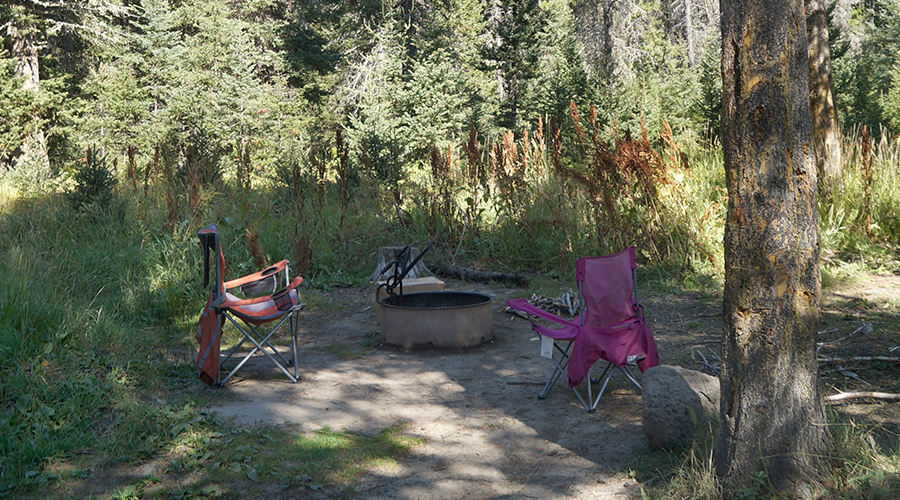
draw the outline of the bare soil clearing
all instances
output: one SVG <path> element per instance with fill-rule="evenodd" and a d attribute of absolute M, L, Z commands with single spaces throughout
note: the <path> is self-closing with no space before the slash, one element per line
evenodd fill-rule
<path fill-rule="evenodd" d="M 250 360 L 225 388 L 208 387 L 198 382 L 188 389 L 208 404 L 203 409 L 239 426 L 270 426 L 301 434 L 324 428 L 374 434 L 386 427 L 401 425 L 404 434 L 421 438 L 422 443 L 394 467 L 376 467 L 355 484 L 330 486 L 314 491 L 298 485 L 283 489 L 278 483 L 238 481 L 225 487 L 229 498 L 293 499 L 297 498 L 430 499 L 546 498 L 551 499 L 641 499 L 641 485 L 627 471 L 646 467 L 636 458 L 648 445 L 641 426 L 641 397 L 624 378 L 616 374 L 596 413 L 588 415 L 565 384 L 560 382 L 544 401 L 536 399 L 550 370 L 550 361 L 539 356 L 540 344 L 526 321 L 505 312 L 505 301 L 535 291 L 496 285 L 480 285 L 445 279 L 447 290 L 486 292 L 493 297 L 493 341 L 472 348 L 408 351 L 381 344 L 374 308 L 374 287 L 335 288 L 324 294 L 324 302 L 301 313 L 299 353 L 300 382 L 292 384 L 262 356 Z M 823 292 L 820 339 L 824 356 L 900 356 L 889 348 L 900 345 L 900 275 L 876 275 Z M 647 319 L 659 346 L 660 362 L 708 372 L 699 362 L 701 353 L 714 360 L 722 333 L 721 300 L 706 294 L 690 292 L 665 293 L 641 291 Z M 108 498 L 122 487 L 152 476 L 157 494 L 189 488 L 200 476 L 173 471 L 168 455 L 137 466 L 113 462 L 97 456 L 85 481 L 70 481 L 60 490 L 70 497 Z M 900 364 L 872 366 L 862 363 L 847 367 L 860 377 L 854 379 L 830 365 L 821 369 L 827 392 L 869 390 L 900 392 Z M 900 446 L 900 404 L 855 400 L 831 407 L 880 428 L 878 438 L 889 450 Z"/>
<path fill-rule="evenodd" d="M 550 370 L 550 360 L 539 356 L 539 341 L 526 321 L 504 312 L 506 300 L 522 294 L 522 290 L 449 281 L 446 289 L 483 292 L 493 296 L 493 340 L 474 348 L 406 351 L 379 343 L 373 300 L 374 291 L 367 288 L 334 289 L 326 295 L 330 305 L 302 313 L 299 363 L 302 381 L 291 384 L 262 358 L 255 360 L 236 382 L 223 389 L 214 389 L 216 402 L 207 409 L 239 425 L 279 425 L 305 432 L 325 428 L 375 434 L 384 427 L 402 424 L 405 432 L 425 441 L 398 468 L 373 470 L 355 489 L 357 498 L 457 499 L 462 498 L 640 498 L 640 485 L 619 471 L 633 459 L 635 450 L 648 446 L 641 427 L 641 398 L 624 377 L 615 377 L 596 414 L 587 414 L 564 383 L 559 383 L 545 401 L 536 399 Z M 690 353 L 683 344 L 720 332 L 720 306 L 699 301 L 696 294 L 665 297 L 643 297 L 647 317 L 659 344 L 662 363 L 677 363 Z"/>

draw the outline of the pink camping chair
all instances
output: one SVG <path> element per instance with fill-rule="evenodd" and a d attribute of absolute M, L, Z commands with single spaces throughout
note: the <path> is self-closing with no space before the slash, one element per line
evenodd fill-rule
<path fill-rule="evenodd" d="M 222 386 L 257 352 L 261 352 L 294 383 L 299 379 L 297 363 L 297 312 L 303 308 L 297 288 L 303 280 L 302 276 L 290 280 L 288 260 L 283 260 L 262 271 L 233 280 L 224 282 L 225 264 L 216 224 L 210 224 L 197 234 L 204 250 L 204 287 L 209 284 L 209 260 L 211 251 L 215 259 L 215 281 L 210 291 L 209 298 L 200 319 L 200 328 L 196 338 L 200 344 L 197 364 L 200 378 L 207 383 Z M 269 339 L 278 328 L 289 319 L 293 359 L 288 360 L 273 346 Z M 221 333 L 226 318 L 243 334 L 243 338 L 224 358 L 220 358 Z M 254 347 L 223 380 L 220 374 L 220 366 L 229 360 L 248 340 Z M 284 271 L 284 288 L 277 291 L 279 283 L 278 273 Z M 246 298 L 242 299 L 228 292 L 239 288 Z M 268 332 L 260 330 L 262 325 L 277 322 Z M 286 366 L 294 365 L 293 374 L 289 373 Z"/>
<path fill-rule="evenodd" d="M 550 377 L 539 396 L 543 400 L 563 373 L 567 371 L 568 383 L 588 413 L 594 412 L 609 382 L 615 367 L 640 389 L 640 384 L 629 370 L 629 364 L 636 363 L 642 372 L 659 363 L 656 343 L 643 317 L 643 310 L 637 298 L 635 247 L 631 246 L 617 255 L 581 258 L 576 263 L 576 281 L 582 297 L 580 321 L 569 321 L 530 304 L 525 298 L 507 301 L 508 307 L 560 324 L 563 328 L 551 328 L 532 323 L 532 328 L 553 345 L 541 353 L 551 358 L 554 364 Z M 603 381 L 597 396 L 592 398 L 590 369 L 600 359 L 608 362 L 597 382 Z M 583 399 L 576 387 L 587 377 L 588 402 Z M 556 345 L 558 340 L 565 346 Z"/>

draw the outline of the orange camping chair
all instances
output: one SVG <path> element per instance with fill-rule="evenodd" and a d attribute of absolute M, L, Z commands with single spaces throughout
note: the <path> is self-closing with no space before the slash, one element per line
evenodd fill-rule
<path fill-rule="evenodd" d="M 304 278 L 298 276 L 290 280 L 288 260 L 283 260 L 259 272 L 230 281 L 224 282 L 225 264 L 216 224 L 209 224 L 197 234 L 204 251 L 204 287 L 209 285 L 210 253 L 214 255 L 215 279 L 206 305 L 200 319 L 200 329 L 196 336 L 200 346 L 197 362 L 200 377 L 205 383 L 223 386 L 256 352 L 261 352 L 294 383 L 299 379 L 297 363 L 297 312 L 303 308 L 297 288 Z M 269 341 L 275 331 L 289 320 L 291 339 L 292 358 L 288 361 Z M 226 318 L 242 333 L 243 338 L 227 355 L 220 356 L 220 345 L 222 329 Z M 219 368 L 239 351 L 248 340 L 253 346 L 249 353 L 222 379 Z M 280 281 L 277 275 L 284 271 L 284 288 L 277 290 Z M 247 298 L 241 299 L 228 291 L 237 289 Z M 261 326 L 276 323 L 269 331 L 260 331 Z M 286 367 L 293 365 L 293 375 Z"/>

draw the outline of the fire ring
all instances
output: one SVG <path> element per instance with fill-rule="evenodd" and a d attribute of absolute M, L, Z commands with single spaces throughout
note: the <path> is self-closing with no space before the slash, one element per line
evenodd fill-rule
<path fill-rule="evenodd" d="M 379 302 L 382 306 L 381 317 L 382 338 L 385 343 L 399 346 L 405 349 L 436 347 L 440 348 L 467 347 L 475 346 L 492 339 L 492 314 L 491 303 L 492 299 L 489 295 L 472 292 L 442 291 L 413 293 L 383 297 Z"/>

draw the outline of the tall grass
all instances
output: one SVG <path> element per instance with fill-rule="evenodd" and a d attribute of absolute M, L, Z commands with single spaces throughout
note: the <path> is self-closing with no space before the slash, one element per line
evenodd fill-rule
<path fill-rule="evenodd" d="M 193 279 L 192 264 L 146 239 L 144 231 L 119 205 L 78 210 L 64 196 L 52 194 L 39 197 L 8 200 L 0 210 L 0 274 L 5 278 L 0 292 L 0 495 L 8 495 L 53 479 L 43 471 L 48 462 L 86 452 L 98 452 L 114 459 L 136 459 L 152 454 L 162 445 L 175 417 L 161 411 L 168 403 L 148 399 L 144 391 L 161 386 L 159 368 L 150 376 L 147 368 L 164 357 L 160 346 L 184 345 L 187 338 L 182 326 L 187 304 L 193 302 L 184 280 Z M 186 248 L 173 253 L 186 255 Z"/>
<path fill-rule="evenodd" d="M 871 241 L 894 242 L 900 241 L 900 137 L 891 137 L 890 133 L 881 134 L 880 139 L 873 139 L 873 134 L 864 127 L 850 129 L 843 137 L 840 175 L 821 190 L 819 207 L 822 246 L 833 251 L 857 254 L 872 249 L 866 245 Z"/>
<path fill-rule="evenodd" d="M 555 271 L 569 272 L 578 256 L 615 253 L 629 245 L 637 245 L 642 263 L 675 270 L 679 273 L 708 272 L 721 268 L 721 231 L 724 208 L 724 179 L 720 154 L 678 144 L 671 128 L 654 135 L 644 128 L 636 131 L 613 130 L 610 135 L 603 130 L 592 107 L 584 118 L 573 103 L 572 116 L 566 127 L 537 121 L 533 130 L 509 131 L 496 140 L 481 144 L 473 131 L 461 151 L 440 152 L 439 160 L 432 155 L 431 179 L 418 184 L 435 186 L 432 191 L 404 194 L 406 212 L 424 214 L 420 219 L 433 237 L 444 240 L 439 247 L 450 250 L 437 258 L 462 259 L 475 265 L 544 272 Z M 415 201 L 440 199 L 438 207 Z"/>
<path fill-rule="evenodd" d="M 125 182 L 119 182 L 110 201 L 74 205 L 61 193 L 19 198 L 0 183 L 0 310 L 0 494 L 9 496 L 49 481 L 46 464 L 89 451 L 116 460 L 138 460 L 164 449 L 198 418 L 186 390 L 197 386 L 187 356 L 204 295 L 200 282 L 196 231 L 209 222 L 219 223 L 230 277 L 258 270 L 259 264 L 289 257 L 311 287 L 364 283 L 372 271 L 378 246 L 437 241 L 429 260 L 502 270 L 524 270 L 568 277 L 579 256 L 619 251 L 623 245 L 637 244 L 642 262 L 680 287 L 711 285 L 697 276 L 721 276 L 723 266 L 721 246 L 726 199 L 721 151 L 678 143 L 671 129 L 601 132 L 584 116 L 581 130 L 543 124 L 498 138 L 480 138 L 474 128 L 459 146 L 422 148 L 429 156 L 403 166 L 403 180 L 387 191 L 364 169 L 348 163 L 347 147 L 337 133 L 329 137 L 333 144 L 296 144 L 284 151 L 277 165 L 261 170 L 241 167 L 239 180 L 209 174 L 210 162 L 195 155 L 180 162 L 169 148 L 158 148 L 152 159 L 130 158 Z M 900 140 L 887 138 L 866 147 L 860 131 L 845 138 L 845 163 L 835 188 L 820 198 L 823 248 L 859 253 L 874 241 L 896 242 L 900 232 Z M 698 450 L 689 462 L 684 481 L 690 483 L 694 474 L 709 474 L 706 451 Z M 254 163 L 245 154 L 241 160 L 245 167 Z"/>

